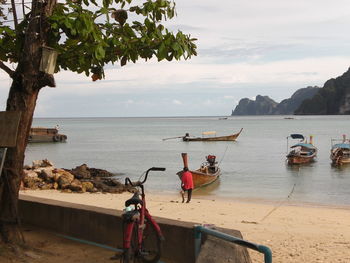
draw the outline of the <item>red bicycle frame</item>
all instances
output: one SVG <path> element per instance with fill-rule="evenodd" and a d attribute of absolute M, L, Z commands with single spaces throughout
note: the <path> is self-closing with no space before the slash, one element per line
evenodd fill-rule
<path fill-rule="evenodd" d="M 133 234 L 133 232 L 135 229 L 135 223 L 137 226 L 137 239 L 138 237 L 137 244 L 137 248 L 140 252 L 142 248 L 143 236 L 144 229 L 146 228 L 145 222 L 145 218 L 148 224 L 152 225 L 160 239 L 164 241 L 164 238 L 160 228 L 156 221 L 153 219 L 146 207 L 146 203 L 144 189 L 143 184 L 147 179 L 149 171 L 164 171 L 166 168 L 152 167 L 146 171 L 145 179 L 141 183 L 140 181 L 132 183 L 129 178 L 124 179 L 126 186 L 128 183 L 133 186 L 140 187 L 141 189 L 141 193 L 137 193 L 135 199 L 129 204 L 132 204 L 136 207 L 132 213 L 132 217 L 127 220 L 124 229 L 123 245 L 124 251 L 130 248 Z M 139 195 L 141 195 L 141 200 L 139 199 Z"/>
<path fill-rule="evenodd" d="M 130 246 L 133 230 L 134 232 L 134 225 L 137 224 L 138 226 L 138 248 L 141 249 L 142 242 L 143 236 L 143 231 L 145 228 L 145 217 L 149 223 L 153 225 L 159 236 L 163 239 L 163 235 L 159 226 L 155 220 L 152 217 L 146 207 L 146 204 L 145 195 L 143 191 L 143 186 L 141 195 L 143 204 L 135 210 L 139 212 L 139 218 L 130 222 L 127 223 L 125 227 L 125 234 L 123 246 L 125 250 L 126 249 L 130 248 Z"/>

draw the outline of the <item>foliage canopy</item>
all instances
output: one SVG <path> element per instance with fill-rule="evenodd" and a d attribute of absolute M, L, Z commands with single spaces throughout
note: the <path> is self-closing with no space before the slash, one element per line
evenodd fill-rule
<path fill-rule="evenodd" d="M 57 50 L 59 54 L 55 71 L 68 70 L 79 73 L 84 73 L 88 76 L 93 73 L 93 80 L 100 79 L 104 76 L 104 67 L 110 63 L 119 63 L 122 67 L 130 61 L 135 62 L 140 59 L 148 60 L 155 56 L 160 61 L 165 59 L 169 61 L 174 59 L 178 60 L 182 58 L 187 59 L 196 54 L 196 39 L 179 31 L 174 33 L 165 28 L 162 22 L 172 18 L 176 15 L 175 8 L 175 3 L 165 0 L 145 0 L 141 1 L 131 0 L 104 0 L 100 1 L 90 0 L 67 0 L 63 3 L 57 3 L 51 16 L 45 21 L 40 22 L 50 24 L 50 31 L 44 32 L 38 27 L 38 35 L 46 34 L 48 46 Z M 18 63 L 21 57 L 26 33 L 32 19 L 40 19 L 41 5 L 45 5 L 47 0 L 43 1 L 33 1 L 31 7 L 22 6 L 22 19 L 16 19 L 19 8 L 8 8 L 6 15 L 6 0 L 0 0 L 2 4 L 0 11 L 0 58 L 1 62 Z M 15 17 L 14 27 L 10 19 Z M 26 14 L 25 10 L 29 10 Z"/>

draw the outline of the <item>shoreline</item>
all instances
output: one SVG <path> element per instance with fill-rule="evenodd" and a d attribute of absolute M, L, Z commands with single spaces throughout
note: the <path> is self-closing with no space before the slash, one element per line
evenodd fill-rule
<path fill-rule="evenodd" d="M 270 203 L 243 202 L 239 200 L 224 199 L 211 197 L 207 199 L 194 195 L 190 203 L 181 203 L 181 195 L 171 194 L 157 194 L 146 192 L 147 207 L 153 216 L 201 224 L 213 224 L 217 226 L 241 231 L 245 240 L 270 247 L 273 252 L 273 262 L 289 263 L 300 262 L 350 262 L 350 208 L 335 208 L 300 206 L 285 204 L 278 205 Z M 121 194 L 83 193 L 63 193 L 53 190 L 22 190 L 19 195 L 26 195 L 80 204 L 85 204 L 93 206 L 122 210 L 125 202 L 133 194 L 126 192 Z M 263 262 L 262 255 L 249 249 L 253 262 Z"/>
<path fill-rule="evenodd" d="M 273 205 L 278 206 L 276 205 L 282 204 L 282 206 L 288 206 L 305 207 L 318 208 L 341 209 L 346 209 L 344 210 L 350 209 L 350 205 L 344 204 L 338 205 L 330 203 L 321 203 L 301 201 L 286 198 L 284 199 L 257 198 L 241 197 L 225 196 L 217 195 L 213 195 L 197 194 L 192 192 L 192 198 L 198 199 L 209 200 L 213 199 L 223 201 L 235 202 L 240 203 L 245 203 L 260 204 Z M 148 194 L 152 195 L 177 196 L 180 191 L 179 187 L 178 192 L 172 191 L 160 191 L 154 190 L 146 191 L 146 196 Z"/>

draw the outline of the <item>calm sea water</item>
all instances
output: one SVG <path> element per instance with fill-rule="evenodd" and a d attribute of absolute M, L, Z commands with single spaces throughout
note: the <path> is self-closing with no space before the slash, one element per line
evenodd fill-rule
<path fill-rule="evenodd" d="M 257 117 L 230 117 L 226 120 L 221 120 L 217 117 L 150 118 L 93 118 L 35 119 L 33 126 L 53 127 L 58 124 L 61 132 L 68 136 L 67 143 L 47 143 L 29 144 L 26 153 L 26 163 L 39 159 L 51 159 L 57 167 L 73 168 L 84 163 L 90 167 L 101 168 L 119 174 L 122 181 L 126 175 L 136 180 L 148 168 L 154 166 L 166 167 L 167 171 L 151 173 L 145 188 L 153 192 L 178 192 L 180 183 L 175 173 L 183 167 L 181 153 L 187 151 L 189 158 L 189 167 L 195 169 L 203 162 L 208 154 L 215 154 L 222 170 L 222 175 L 219 181 L 212 185 L 197 191 L 193 194 L 209 197 L 223 197 L 280 201 L 286 200 L 289 194 L 290 202 L 346 206 L 350 205 L 350 166 L 338 168 L 331 167 L 329 156 L 332 138 L 341 138 L 342 134 L 350 135 L 350 116 L 297 116 L 293 119 L 286 119 L 282 116 L 261 116 Z M 319 149 L 317 162 L 307 165 L 291 167 L 286 165 L 285 158 L 287 150 L 287 136 L 292 133 L 299 133 L 314 136 L 314 145 Z M 162 141 L 163 138 L 181 136 L 188 132 L 192 135 L 200 136 L 203 131 L 216 131 L 218 135 L 226 135 L 238 132 L 241 127 L 243 131 L 236 142 L 183 142 L 179 139 Z"/>

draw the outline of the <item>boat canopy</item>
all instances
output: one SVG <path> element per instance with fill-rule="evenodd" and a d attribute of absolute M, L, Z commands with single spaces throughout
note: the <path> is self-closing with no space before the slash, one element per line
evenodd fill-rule
<path fill-rule="evenodd" d="M 207 132 L 202 132 L 202 135 L 215 135 L 216 133 L 216 131 L 205 131 Z"/>
<path fill-rule="evenodd" d="M 292 134 L 289 136 L 293 139 L 302 139 L 303 141 L 304 137 L 302 134 Z"/>
<path fill-rule="evenodd" d="M 338 143 L 340 144 L 336 144 L 332 146 L 332 149 L 339 148 L 346 149 L 350 149 L 350 144 L 346 143 Z"/>
<path fill-rule="evenodd" d="M 290 147 L 292 148 L 299 147 L 303 147 L 311 149 L 316 149 L 316 147 L 311 144 L 307 143 L 300 143 L 296 144 Z"/>

